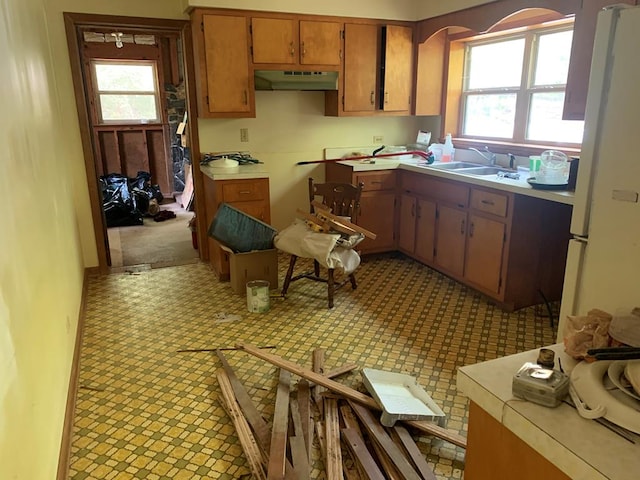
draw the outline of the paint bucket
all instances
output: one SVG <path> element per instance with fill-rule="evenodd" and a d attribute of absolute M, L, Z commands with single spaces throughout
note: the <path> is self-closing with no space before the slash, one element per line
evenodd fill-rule
<path fill-rule="evenodd" d="M 269 293 L 270 291 L 270 282 L 263 280 L 255 280 L 247 283 L 246 285 L 247 307 L 249 312 L 256 313 L 264 313 L 269 311 L 270 305 Z"/>

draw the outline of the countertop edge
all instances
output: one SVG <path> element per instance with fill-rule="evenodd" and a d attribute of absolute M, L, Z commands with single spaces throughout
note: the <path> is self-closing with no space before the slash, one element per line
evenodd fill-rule
<path fill-rule="evenodd" d="M 415 160 L 403 160 L 399 161 L 383 160 L 376 160 L 377 163 L 370 164 L 353 161 L 342 161 L 337 163 L 349 166 L 356 172 L 365 172 L 379 170 L 404 170 L 422 174 L 426 174 L 446 179 L 459 181 L 474 185 L 495 189 L 569 205 L 574 205 L 574 192 L 533 189 L 524 180 L 514 180 L 493 176 L 472 176 L 448 170 L 440 170 L 426 166 L 418 166 Z"/>
<path fill-rule="evenodd" d="M 200 171 L 212 180 L 224 180 L 247 179 L 251 179 L 270 178 L 269 173 L 264 164 L 257 164 L 253 165 L 245 165 L 239 166 L 237 171 L 233 172 L 227 172 L 204 165 L 199 165 Z"/>

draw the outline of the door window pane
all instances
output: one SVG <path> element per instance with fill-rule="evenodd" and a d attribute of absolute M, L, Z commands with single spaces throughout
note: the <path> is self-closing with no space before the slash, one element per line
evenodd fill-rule
<path fill-rule="evenodd" d="M 570 30 L 540 35 L 538 38 L 538 50 L 535 67 L 535 72 L 533 86 L 546 85 L 564 85 L 567 79 L 573 32 Z"/>
<path fill-rule="evenodd" d="M 562 114 L 564 102 L 564 92 L 552 92 L 548 93 L 538 93 L 532 94 L 529 116 L 527 135 L 527 140 L 538 141 L 549 141 L 567 143 L 581 143 L 583 134 L 584 125 L 584 121 L 570 121 L 562 120 Z"/>
<path fill-rule="evenodd" d="M 523 37 L 511 40 L 473 46 L 468 51 L 468 89 L 475 89 L 509 87 L 520 86 L 521 80 L 525 41 Z"/>
<path fill-rule="evenodd" d="M 500 94 L 470 95 L 466 97 L 466 101 L 464 115 L 464 135 L 488 137 L 501 138 L 510 138 L 513 136 L 516 108 L 516 93 L 512 94 Z"/>
<path fill-rule="evenodd" d="M 158 88 L 156 64 L 152 61 L 110 61 L 102 60 L 93 62 L 93 71 L 95 79 L 96 95 L 99 119 L 100 123 L 128 122 L 145 123 L 161 121 L 160 117 Z"/>

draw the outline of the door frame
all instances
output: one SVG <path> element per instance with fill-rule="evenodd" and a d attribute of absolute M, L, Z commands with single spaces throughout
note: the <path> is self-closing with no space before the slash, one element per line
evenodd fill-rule
<path fill-rule="evenodd" d="M 98 257 L 98 269 L 100 273 L 110 273 L 110 258 L 106 222 L 102 207 L 102 201 L 95 161 L 93 144 L 94 140 L 90 124 L 87 93 L 80 54 L 81 48 L 79 29 L 83 27 L 118 27 L 139 28 L 144 30 L 165 31 L 179 34 L 182 46 L 186 92 L 187 126 L 194 187 L 194 199 L 198 237 L 199 255 L 202 260 L 208 260 L 208 251 L 204 203 L 198 200 L 203 190 L 202 176 L 198 167 L 200 157 L 197 113 L 195 71 L 191 23 L 187 20 L 163 19 L 63 12 L 64 20 L 82 145 L 95 239 Z"/>

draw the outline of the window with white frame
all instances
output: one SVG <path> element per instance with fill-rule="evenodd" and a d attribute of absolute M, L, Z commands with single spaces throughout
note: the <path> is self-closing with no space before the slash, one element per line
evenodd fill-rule
<path fill-rule="evenodd" d="M 125 123 L 154 123 L 161 122 L 160 106 L 156 65 L 156 61 L 93 60 L 92 67 L 98 117 L 98 122 L 102 124 Z"/>
<path fill-rule="evenodd" d="M 471 41 L 466 44 L 463 88 L 461 101 L 460 130 L 462 137 L 475 138 L 526 144 L 541 144 L 556 143 L 568 145 L 581 144 L 584 122 L 562 120 L 562 114 L 573 32 L 570 25 L 559 27 L 532 30 L 485 40 Z"/>

